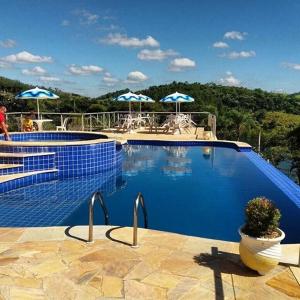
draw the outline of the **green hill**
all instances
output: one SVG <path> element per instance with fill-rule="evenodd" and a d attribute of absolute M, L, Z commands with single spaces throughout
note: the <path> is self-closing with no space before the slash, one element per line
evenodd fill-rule
<path fill-rule="evenodd" d="M 264 154 L 268 158 L 276 165 L 284 161 L 290 162 L 287 164 L 293 167 L 300 158 L 290 143 L 292 139 L 291 135 L 300 125 L 300 93 L 290 95 L 286 94 L 266 92 L 260 89 L 251 89 L 240 87 L 231 87 L 218 85 L 213 83 L 204 84 L 198 83 L 174 82 L 166 85 L 153 86 L 136 92 L 147 95 L 156 100 L 176 91 L 190 95 L 194 98 L 195 102 L 181 105 L 181 111 L 208 111 L 217 115 L 217 129 L 218 137 L 222 139 L 239 140 L 247 142 L 256 148 L 258 141 L 259 132 L 261 132 L 262 139 L 261 148 Z M 100 112 L 122 110 L 128 110 L 128 104 L 111 100 L 117 96 L 130 90 L 115 91 L 95 98 L 86 97 L 75 94 L 66 93 L 57 89 L 52 90 L 61 97 L 56 101 L 42 101 L 42 111 L 53 112 Z M 7 106 L 9 111 L 29 111 L 35 108 L 35 101 L 26 101 L 14 100 L 14 96 L 19 92 L 34 87 L 14 80 L 0 77 L 0 101 Z M 174 105 L 157 102 L 153 104 L 144 104 L 143 109 L 149 111 L 174 111 Z"/>

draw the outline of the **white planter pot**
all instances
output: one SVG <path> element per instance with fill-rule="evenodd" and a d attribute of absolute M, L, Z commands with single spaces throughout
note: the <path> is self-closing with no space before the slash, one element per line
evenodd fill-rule
<path fill-rule="evenodd" d="M 239 228 L 239 233 L 241 237 L 240 245 L 239 249 L 241 259 L 245 265 L 252 269 L 257 271 L 259 274 L 264 275 L 276 266 L 279 262 L 281 258 L 281 247 L 280 243 L 285 237 L 284 232 L 278 228 L 277 229 L 280 234 L 280 236 L 276 238 L 257 238 L 246 235 L 242 231 L 243 226 Z"/>

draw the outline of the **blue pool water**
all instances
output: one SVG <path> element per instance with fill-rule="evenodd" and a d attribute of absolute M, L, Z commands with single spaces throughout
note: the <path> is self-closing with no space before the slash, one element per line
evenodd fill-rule
<path fill-rule="evenodd" d="M 144 196 L 148 213 L 149 228 L 180 233 L 190 235 L 234 241 L 240 240 L 236 230 L 244 221 L 244 208 L 247 201 L 256 196 L 265 196 L 273 200 L 281 210 L 282 216 L 281 228 L 286 232 L 285 243 L 291 243 L 300 242 L 300 208 L 292 201 L 262 172 L 255 166 L 245 153 L 228 148 L 191 146 L 191 147 L 135 145 L 125 145 L 123 151 L 123 168 L 108 171 L 97 175 L 56 181 L 23 188 L 0 195 L 0 226 L 42 226 L 65 225 L 79 225 L 88 223 L 88 206 L 87 202 L 91 194 L 98 188 L 103 192 L 110 217 L 110 223 L 114 225 L 131 226 L 133 202 L 138 192 L 142 192 Z M 103 215 L 101 209 L 95 205 L 95 223 L 103 225 Z M 142 227 L 142 213 L 140 223 Z"/>

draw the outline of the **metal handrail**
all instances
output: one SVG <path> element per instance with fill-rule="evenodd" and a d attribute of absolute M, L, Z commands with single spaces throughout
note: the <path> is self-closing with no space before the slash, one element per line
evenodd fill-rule
<path fill-rule="evenodd" d="M 141 203 L 142 208 L 144 217 L 144 227 L 147 228 L 148 228 L 148 220 L 146 208 L 144 199 L 143 195 L 139 192 L 135 201 L 134 200 L 133 217 L 133 242 L 132 247 L 138 247 L 137 241 L 138 223 L 138 212 L 139 204 Z"/>
<path fill-rule="evenodd" d="M 93 234 L 94 216 L 94 204 L 96 200 L 99 200 L 99 202 L 102 208 L 104 215 L 105 221 L 105 225 L 108 225 L 109 223 L 109 216 L 108 211 L 105 205 L 103 196 L 102 195 L 99 191 L 95 191 L 97 192 L 94 192 L 90 200 L 89 205 L 89 233 L 88 242 L 91 243 L 93 242 Z"/>

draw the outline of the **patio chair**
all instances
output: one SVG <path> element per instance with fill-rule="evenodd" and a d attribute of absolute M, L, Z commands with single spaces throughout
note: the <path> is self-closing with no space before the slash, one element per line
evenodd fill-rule
<path fill-rule="evenodd" d="M 125 132 L 131 130 L 133 128 L 134 122 L 134 121 L 131 115 L 128 115 L 123 118 L 119 120 L 116 127 L 117 131 L 121 132 Z"/>
<path fill-rule="evenodd" d="M 196 123 L 193 121 L 192 120 L 190 115 L 186 114 L 181 114 L 177 115 L 175 120 L 173 132 L 175 133 L 176 130 L 180 130 L 179 131 L 181 135 L 183 129 L 184 131 L 185 129 L 186 133 L 191 133 L 192 130 L 195 130 L 196 126 Z"/>
<path fill-rule="evenodd" d="M 69 117 L 65 118 L 65 119 L 63 123 L 64 124 L 60 126 L 56 126 L 56 131 L 67 131 L 67 125 L 70 118 Z"/>
<path fill-rule="evenodd" d="M 159 126 L 157 122 L 156 118 L 152 119 L 152 124 L 150 126 L 150 133 L 154 127 L 156 133 L 160 132 L 163 133 L 168 133 L 170 129 L 171 131 L 174 125 L 175 116 L 173 115 L 169 115 L 163 123 L 163 124 Z"/>

